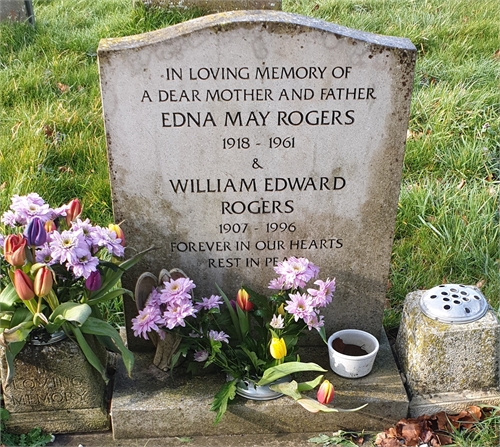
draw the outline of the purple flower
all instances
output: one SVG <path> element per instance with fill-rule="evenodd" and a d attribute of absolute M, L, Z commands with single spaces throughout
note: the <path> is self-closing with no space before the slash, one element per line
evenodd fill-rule
<path fill-rule="evenodd" d="M 92 225 L 88 218 L 83 221 L 78 217 L 72 224 L 71 229 L 74 231 L 81 230 L 88 245 L 91 246 L 93 245 L 93 235 L 96 230 L 96 227 Z"/>
<path fill-rule="evenodd" d="M 28 225 L 24 233 L 27 240 L 29 246 L 40 246 L 46 243 L 47 239 L 47 233 L 44 227 L 44 225 L 40 218 L 36 217 L 31 220 L 31 221 Z"/>
<path fill-rule="evenodd" d="M 52 252 L 48 243 L 46 243 L 41 247 L 39 247 L 36 251 L 35 258 L 37 263 L 43 263 L 49 265 L 54 264 L 55 262 L 52 257 Z"/>
<path fill-rule="evenodd" d="M 94 272 L 95 272 L 99 263 L 99 258 L 91 256 L 90 251 L 89 251 L 83 256 L 79 258 L 76 263 L 72 263 L 72 269 L 73 273 L 76 278 L 82 277 L 86 279 Z"/>
<path fill-rule="evenodd" d="M 284 288 L 286 279 L 285 276 L 281 276 L 272 280 L 271 280 L 268 286 L 269 289 L 277 290 L 281 290 Z"/>
<path fill-rule="evenodd" d="M 51 235 L 50 247 L 54 261 L 63 264 L 67 262 L 71 266 L 78 263 L 80 258 L 88 256 L 89 252 L 89 248 L 85 241 L 83 234 L 81 230 L 74 231 L 66 230 L 61 233 L 54 231 Z"/>
<path fill-rule="evenodd" d="M 96 227 L 93 229 L 95 230 L 92 234 L 92 239 L 93 245 L 98 249 L 104 247 L 110 253 L 117 257 L 123 257 L 124 253 L 124 248 L 121 244 L 121 239 L 117 238 L 116 232 L 109 230 L 108 228 Z"/>
<path fill-rule="evenodd" d="M 301 319 L 305 320 L 309 317 L 314 313 L 314 309 L 312 305 L 312 298 L 310 295 L 297 293 L 295 294 L 289 294 L 290 301 L 286 301 L 287 305 L 285 309 L 287 312 L 294 316 L 295 321 Z"/>
<path fill-rule="evenodd" d="M 208 352 L 204 350 L 200 351 L 195 351 L 193 356 L 195 361 L 200 362 L 204 362 L 208 357 Z"/>
<path fill-rule="evenodd" d="M 172 329 L 179 326 L 185 327 L 185 318 L 195 315 L 197 311 L 190 302 L 188 303 L 181 303 L 173 306 L 169 306 L 163 315 L 163 319 L 165 320 L 165 324 L 168 329 Z"/>
<path fill-rule="evenodd" d="M 161 304 L 161 295 L 157 289 L 154 286 L 147 300 L 147 305 L 153 307 L 159 307 Z"/>
<path fill-rule="evenodd" d="M 303 288 L 309 280 L 316 277 L 319 272 L 319 268 L 305 258 L 290 257 L 289 259 L 278 264 L 274 269 L 277 274 L 281 275 L 282 278 L 278 278 L 279 281 L 283 281 L 285 288 Z"/>
<path fill-rule="evenodd" d="M 229 343 L 229 336 L 222 331 L 219 332 L 214 330 L 210 330 L 208 336 L 210 340 L 215 341 L 219 341 L 227 343 Z"/>
<path fill-rule="evenodd" d="M 132 329 L 136 337 L 141 336 L 146 339 L 149 339 L 147 333 L 153 330 L 159 332 L 158 324 L 161 323 L 162 319 L 158 312 L 153 308 L 146 307 L 140 311 L 137 317 L 132 319 Z"/>
<path fill-rule="evenodd" d="M 22 225 L 26 225 L 30 223 L 33 218 L 38 217 L 43 222 L 51 219 L 54 213 L 52 209 L 44 201 L 37 193 L 31 193 L 25 196 L 14 195 L 11 199 L 12 203 L 10 207 L 10 211 L 5 212 L 2 218 L 2 222 L 9 226 Z"/>
<path fill-rule="evenodd" d="M 94 271 L 88 276 L 85 282 L 85 287 L 90 291 L 98 291 L 102 284 L 102 280 L 100 272 L 97 270 Z"/>
<path fill-rule="evenodd" d="M 217 295 L 213 295 L 209 298 L 202 298 L 202 301 L 198 303 L 195 304 L 196 309 L 201 310 L 201 309 L 205 310 L 209 310 L 213 308 L 219 308 L 220 305 L 224 303 L 221 297 Z"/>
<path fill-rule="evenodd" d="M 309 330 L 314 329 L 312 328 L 319 330 L 323 325 L 324 327 L 324 319 L 322 315 L 319 315 L 313 312 L 307 317 L 304 320 Z"/>
<path fill-rule="evenodd" d="M 164 282 L 164 287 L 161 292 L 166 295 L 171 297 L 176 296 L 183 297 L 188 296 L 192 289 L 196 287 L 193 281 L 188 278 L 181 277 L 175 280 L 172 279 L 169 281 Z"/>
<path fill-rule="evenodd" d="M 318 308 L 325 307 L 332 301 L 333 294 L 335 290 L 335 279 L 331 280 L 328 278 L 326 281 L 318 280 L 313 283 L 319 286 L 319 290 L 313 289 L 307 289 L 308 293 L 313 297 L 313 306 Z"/>

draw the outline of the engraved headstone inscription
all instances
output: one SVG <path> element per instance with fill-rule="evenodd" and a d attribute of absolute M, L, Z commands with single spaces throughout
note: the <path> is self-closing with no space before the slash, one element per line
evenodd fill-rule
<path fill-rule="evenodd" d="M 325 313 L 326 333 L 345 328 L 362 329 L 380 335 L 403 160 L 416 51 L 409 39 L 369 34 L 311 18 L 275 11 L 237 11 L 211 15 L 142 35 L 102 40 L 98 51 L 114 215 L 117 221 L 123 221 L 129 247 L 140 249 L 153 245 L 157 247 L 127 279 L 130 288 L 142 270 L 158 273 L 161 268 L 181 267 L 197 283 L 196 293 L 204 297 L 216 292 L 216 283 L 231 297 L 243 283 L 263 293 L 274 276 L 273 266 L 289 256 L 306 257 L 321 268 L 321 277 L 336 278 L 337 288 L 333 302 Z M 134 305 L 127 301 L 129 319 Z"/>

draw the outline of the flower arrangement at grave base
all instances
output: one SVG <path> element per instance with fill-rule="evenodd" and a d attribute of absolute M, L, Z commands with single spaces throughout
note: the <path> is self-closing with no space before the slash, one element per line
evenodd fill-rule
<path fill-rule="evenodd" d="M 133 354 L 126 348 L 117 330 L 103 319 L 99 309 L 99 304 L 131 292 L 120 287 L 120 280 L 123 273 L 137 263 L 149 249 L 137 254 L 128 260 L 121 260 L 124 256 L 125 236 L 119 225 L 111 224 L 107 228 L 94 225 L 87 219 L 81 219 L 82 206 L 77 198 L 58 208 L 51 208 L 36 192 L 23 196 L 13 195 L 10 209 L 3 213 L 1 220 L 5 231 L 0 236 L 0 263 L 3 287 L 0 293 L 0 344 L 4 347 L 8 370 L 7 383 L 14 377 L 14 359 L 28 341 L 36 337 L 43 340 L 62 330 L 79 345 L 88 362 L 107 380 L 106 369 L 86 339 L 93 336 L 107 349 L 120 353 L 129 374 L 133 365 Z"/>
<path fill-rule="evenodd" d="M 317 330 L 326 345 L 326 338 L 321 310 L 331 302 L 335 287 L 335 280 L 316 280 L 313 287 L 306 289 L 308 283 L 319 275 L 319 268 L 305 258 L 290 257 L 273 268 L 279 276 L 270 282 L 269 287 L 274 292 L 268 297 L 261 295 L 246 287 L 242 287 L 238 292 L 235 300 L 230 300 L 217 285 L 219 294 L 197 300 L 193 295 L 194 282 L 188 277 L 172 279 L 153 289 L 144 307 L 132 321 L 132 327 L 135 335 L 148 339 L 148 333 L 155 332 L 162 338 L 167 333 L 175 333 L 182 338 L 178 351 L 172 358 L 172 366 L 176 363 L 179 357 L 192 354 L 193 360 L 187 369 L 193 371 L 213 364 L 226 374 L 227 380 L 215 396 L 211 409 L 217 413 L 215 423 L 219 422 L 226 410 L 229 402 L 235 398 L 240 386 L 246 388 L 267 386 L 276 393 L 289 395 L 310 412 L 355 411 L 363 407 L 350 410 L 341 410 L 328 406 L 334 395 L 334 386 L 321 375 L 309 382 L 299 383 L 291 379 L 292 374 L 304 372 L 327 372 L 322 367 L 314 363 L 302 363 L 297 353 L 299 338 L 309 330 Z M 316 400 L 302 394 L 319 386 Z"/>

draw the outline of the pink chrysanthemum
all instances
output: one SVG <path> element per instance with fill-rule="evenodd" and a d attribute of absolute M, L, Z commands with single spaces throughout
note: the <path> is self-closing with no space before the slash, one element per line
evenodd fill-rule
<path fill-rule="evenodd" d="M 158 324 L 162 323 L 162 319 L 158 312 L 153 308 L 149 308 L 147 307 L 140 311 L 137 317 L 132 319 L 132 329 L 136 337 L 141 336 L 146 339 L 149 339 L 147 333 L 153 330 L 155 331 L 159 331 Z"/>
<path fill-rule="evenodd" d="M 297 321 L 300 319 L 306 320 L 308 318 L 314 313 L 314 309 L 312 305 L 312 298 L 310 295 L 297 293 L 295 294 L 289 294 L 290 300 L 286 302 L 285 310 L 290 314 L 294 316 L 294 320 Z"/>

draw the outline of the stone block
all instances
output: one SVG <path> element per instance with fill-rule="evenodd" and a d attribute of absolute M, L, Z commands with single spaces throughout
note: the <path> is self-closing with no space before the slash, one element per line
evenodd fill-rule
<path fill-rule="evenodd" d="M 213 425 L 215 413 L 210 410 L 210 404 L 225 378 L 220 374 L 207 374 L 189 379 L 182 368 L 175 369 L 172 376 L 151 365 L 153 354 L 137 354 L 133 379 L 128 378 L 122 365 L 117 372 L 111 410 L 114 439 L 122 439 L 169 436 L 215 436 L 222 433 L 226 435 L 272 435 L 294 433 L 332 431 L 339 429 L 352 429 L 381 430 L 393 424 L 407 415 L 408 400 L 388 342 L 384 334 L 381 343 L 381 347 L 372 372 L 366 377 L 359 379 L 347 379 L 336 375 L 330 370 L 327 347 L 303 349 L 302 361 L 315 361 L 329 371 L 325 375 L 334 385 L 336 394 L 333 404 L 340 408 L 353 408 L 368 403 L 367 407 L 356 413 L 311 414 L 286 396 L 272 401 L 251 401 L 237 396 L 230 405 L 220 424 Z"/>
<path fill-rule="evenodd" d="M 85 432 L 109 429 L 109 421 L 106 402 L 106 385 L 98 372 L 88 363 L 79 346 L 72 340 L 66 339 L 53 344 L 44 346 L 36 346 L 28 343 L 15 358 L 15 377 L 10 383 L 6 384 L 7 366 L 2 350 L 0 357 L 3 394 L 5 408 L 11 413 L 6 425 L 10 432 L 25 433 L 37 425 L 47 432 L 58 433 Z M 105 355 L 104 350 L 100 355 Z"/>
<path fill-rule="evenodd" d="M 499 384 L 499 324 L 495 314 L 491 309 L 479 320 L 463 324 L 447 324 L 432 319 L 424 315 L 420 308 L 419 303 L 424 291 L 416 291 L 407 295 L 405 302 L 399 331 L 396 343 L 397 356 L 406 379 L 406 384 L 410 397 L 410 412 L 412 416 L 444 410 L 451 412 L 458 411 L 474 403 L 496 403 L 500 401 Z"/>

